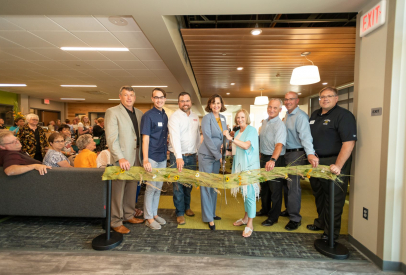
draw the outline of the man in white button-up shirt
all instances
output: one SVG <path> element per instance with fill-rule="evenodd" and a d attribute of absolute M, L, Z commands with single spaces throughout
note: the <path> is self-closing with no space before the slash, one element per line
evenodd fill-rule
<path fill-rule="evenodd" d="M 193 170 L 197 170 L 196 163 L 196 155 L 200 142 L 199 117 L 191 111 L 192 104 L 190 94 L 186 92 L 181 92 L 178 97 L 178 101 L 179 109 L 171 115 L 168 125 L 170 137 L 170 143 L 168 148 L 170 152 L 170 167 L 176 167 L 180 171 L 184 168 Z M 194 216 L 193 212 L 190 208 L 191 193 L 192 187 L 186 187 L 176 181 L 173 185 L 173 198 L 176 211 L 177 221 L 179 225 L 185 224 L 184 214 L 190 216 Z"/>

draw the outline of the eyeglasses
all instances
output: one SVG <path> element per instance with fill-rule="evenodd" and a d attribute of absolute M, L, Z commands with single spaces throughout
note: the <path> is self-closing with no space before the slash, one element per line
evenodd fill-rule
<path fill-rule="evenodd" d="M 20 140 L 16 139 L 14 141 L 7 143 L 3 143 L 2 145 L 16 144 L 20 142 L 18 141 Z"/>
<path fill-rule="evenodd" d="M 162 100 L 166 97 L 164 96 L 158 97 L 156 96 L 154 97 L 153 98 L 153 99 L 158 100 Z"/>
<path fill-rule="evenodd" d="M 192 101 L 190 100 L 182 101 L 184 100 L 180 101 L 179 102 L 183 104 L 186 103 L 190 103 Z"/>
<path fill-rule="evenodd" d="M 336 95 L 329 95 L 325 96 L 320 96 L 319 98 L 320 100 L 334 98 L 332 97 L 336 97 Z"/>
<path fill-rule="evenodd" d="M 54 143 L 64 143 L 64 140 L 54 140 L 53 144 Z"/>
<path fill-rule="evenodd" d="M 287 101 L 293 101 L 299 98 L 284 98 L 285 103 Z"/>

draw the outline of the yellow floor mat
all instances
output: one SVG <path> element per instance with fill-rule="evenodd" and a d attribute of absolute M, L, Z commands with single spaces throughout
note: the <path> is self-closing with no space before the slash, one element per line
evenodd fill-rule
<path fill-rule="evenodd" d="M 229 190 L 224 195 L 224 190 L 220 190 L 222 194 L 218 195 L 217 206 L 217 215 L 223 218 L 219 221 L 215 221 L 216 229 L 221 230 L 238 230 L 243 231 L 244 227 L 243 226 L 239 227 L 233 226 L 233 222 L 244 216 L 244 203 L 241 194 L 238 194 L 237 198 L 232 197 Z M 312 224 L 317 214 L 314 199 L 309 182 L 302 181 L 302 206 L 301 210 L 302 220 L 302 224 L 297 230 L 289 232 L 297 233 L 316 233 L 311 231 L 306 228 L 306 224 Z M 185 216 L 186 224 L 178 227 L 179 228 L 196 229 L 205 229 L 209 230 L 207 223 L 202 223 L 200 196 L 200 190 L 193 188 L 192 192 L 191 207 L 195 214 L 194 217 Z M 287 217 L 280 217 L 278 223 L 277 223 L 270 227 L 261 226 L 261 224 L 267 217 L 256 217 L 254 220 L 254 231 L 283 232 L 288 232 L 284 228 L 289 220 Z M 348 230 L 348 196 L 345 204 L 342 219 L 341 234 L 347 234 Z M 160 201 L 159 208 L 166 209 L 175 209 L 172 196 L 161 196 Z M 258 200 L 257 205 L 257 211 L 260 210 L 260 203 Z M 282 210 L 285 209 L 283 203 Z"/>

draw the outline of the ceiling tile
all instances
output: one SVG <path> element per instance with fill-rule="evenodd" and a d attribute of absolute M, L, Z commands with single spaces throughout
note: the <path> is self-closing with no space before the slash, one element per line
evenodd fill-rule
<path fill-rule="evenodd" d="M 0 37 L 0 47 L 2 50 L 6 48 L 15 48 L 22 47 L 22 46 L 12 42 L 4 38 Z"/>
<path fill-rule="evenodd" d="M 26 31 L 0 31 L 0 36 L 9 40 L 24 47 L 30 48 L 41 47 L 50 47 L 50 48 L 54 47 L 53 45 L 45 41 L 31 33 Z"/>
<path fill-rule="evenodd" d="M 111 61 L 87 61 L 85 62 L 97 69 L 113 69 L 111 70 L 117 69 L 121 69 L 120 67 L 113 62 Z"/>
<path fill-rule="evenodd" d="M 40 37 L 50 43 L 58 47 L 86 47 L 89 46 L 74 35 L 66 31 L 32 31 L 32 33 Z"/>
<path fill-rule="evenodd" d="M 86 75 L 96 78 L 109 76 L 107 74 L 100 70 L 95 69 L 87 70 L 89 69 L 84 70 L 80 69 L 79 71 L 85 75 Z"/>
<path fill-rule="evenodd" d="M 12 55 L 9 54 L 0 50 L 0 60 L 5 61 L 19 60 L 23 60 L 22 59 L 16 56 Z"/>
<path fill-rule="evenodd" d="M 35 48 L 31 50 L 33 51 L 44 56 L 53 60 L 58 60 L 56 61 L 63 60 L 78 60 L 78 58 L 77 57 L 72 55 L 69 53 L 62 50 L 56 48 L 54 49 L 37 49 Z"/>
<path fill-rule="evenodd" d="M 122 52 L 102 52 L 102 55 L 113 61 L 125 60 L 128 61 L 136 60 L 137 61 L 139 60 L 133 53 L 125 51 L 120 51 Z"/>
<path fill-rule="evenodd" d="M 165 83 L 158 78 L 156 77 L 139 77 L 138 79 L 144 82 L 146 86 L 147 85 L 152 85 L 150 86 L 157 85 L 165 85 Z"/>
<path fill-rule="evenodd" d="M 94 69 L 96 68 L 83 61 L 77 60 L 75 61 L 58 61 L 61 63 L 73 69 L 78 69 L 82 70 L 87 69 Z"/>
<path fill-rule="evenodd" d="M 114 77 L 121 76 L 130 76 L 130 74 L 125 71 L 127 70 L 101 70 L 104 72 L 109 75 Z"/>
<path fill-rule="evenodd" d="M 112 31 L 141 31 L 141 30 L 134 20 L 133 17 L 129 16 L 95 16 L 95 17 L 107 30 Z M 115 20 L 123 20 L 128 23 L 127 24 L 127 25 L 122 26 L 113 24 L 113 23 L 109 21 L 109 17 Z"/>
<path fill-rule="evenodd" d="M 43 15 L 7 15 L 2 17 L 6 18 L 5 19 L 17 25 L 23 29 L 28 30 L 42 30 L 46 31 L 63 30 L 58 24 L 56 24 L 51 20 L 45 16 Z"/>
<path fill-rule="evenodd" d="M 49 18 L 57 23 L 61 26 L 69 31 L 104 31 L 106 30 L 99 21 L 94 18 L 95 17 L 84 15 L 86 16 L 48 16 Z"/>
<path fill-rule="evenodd" d="M 147 60 L 154 61 L 162 61 L 161 57 L 158 54 L 155 50 L 156 49 L 130 49 L 130 51 L 136 55 L 136 57 L 142 61 L 149 61 Z"/>
<path fill-rule="evenodd" d="M 46 68 L 48 70 L 65 70 L 69 69 L 68 67 L 56 61 L 35 61 L 36 64 Z"/>
<path fill-rule="evenodd" d="M 69 53 L 77 57 L 82 60 L 104 61 L 109 59 L 107 59 L 107 58 L 98 52 L 87 52 L 73 51 Z"/>
<path fill-rule="evenodd" d="M 164 62 L 162 61 L 143 61 L 144 65 L 147 66 L 148 69 L 153 70 L 168 69 Z"/>
<path fill-rule="evenodd" d="M 119 41 L 109 32 L 71 32 L 80 39 L 91 47 L 123 47 L 123 44 Z"/>
<path fill-rule="evenodd" d="M 142 32 L 113 32 L 113 35 L 121 41 L 125 47 L 130 48 L 153 48 L 149 41 L 148 40 Z"/>
<path fill-rule="evenodd" d="M 132 76 L 139 77 L 152 77 L 156 75 L 150 70 L 128 70 L 126 71 L 132 75 Z"/>
<path fill-rule="evenodd" d="M 163 77 L 173 77 L 172 73 L 168 70 L 167 69 L 165 70 L 151 70 L 156 76 L 160 78 Z"/>
<path fill-rule="evenodd" d="M 70 77 L 83 76 L 83 74 L 77 70 L 67 70 L 65 69 L 57 70 L 53 69 L 55 70 L 40 70 L 36 71 L 39 72 L 45 75 L 52 76 L 50 77 L 57 76 L 66 76 Z"/>
<path fill-rule="evenodd" d="M 0 16 L 0 30 L 21 30 L 23 29 L 19 27 L 6 20 L 5 21 L 5 16 Z"/>
<path fill-rule="evenodd" d="M 2 51 L 20 58 L 26 60 L 30 61 L 33 60 L 48 60 L 50 59 L 37 53 L 31 50 L 22 48 L 3 48 Z"/>
<path fill-rule="evenodd" d="M 23 68 L 27 70 L 35 70 L 46 69 L 46 67 L 40 65 L 35 62 L 23 61 L 10 61 L 12 62 L 8 62 L 8 64 L 14 67 L 21 68 Z"/>
<path fill-rule="evenodd" d="M 116 61 L 115 63 L 121 67 L 122 68 L 127 70 L 128 69 L 139 69 L 143 70 L 148 68 L 140 61 Z"/>

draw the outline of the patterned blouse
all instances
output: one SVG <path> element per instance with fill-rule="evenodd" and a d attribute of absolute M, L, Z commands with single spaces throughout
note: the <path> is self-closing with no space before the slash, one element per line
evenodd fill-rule
<path fill-rule="evenodd" d="M 43 164 L 48 166 L 55 167 L 60 167 L 57 163 L 65 160 L 69 162 L 67 158 L 62 153 L 52 149 L 49 149 L 46 154 L 43 161 Z"/>
<path fill-rule="evenodd" d="M 18 133 L 17 137 L 19 140 L 22 146 L 22 150 L 23 152 L 27 152 L 32 158 L 34 158 L 36 151 L 36 144 L 35 133 L 27 124 L 22 127 Z M 43 158 L 45 155 L 45 148 L 48 147 L 48 142 L 46 137 L 45 132 L 42 128 L 38 126 L 37 128 L 39 132 L 41 151 Z"/>

